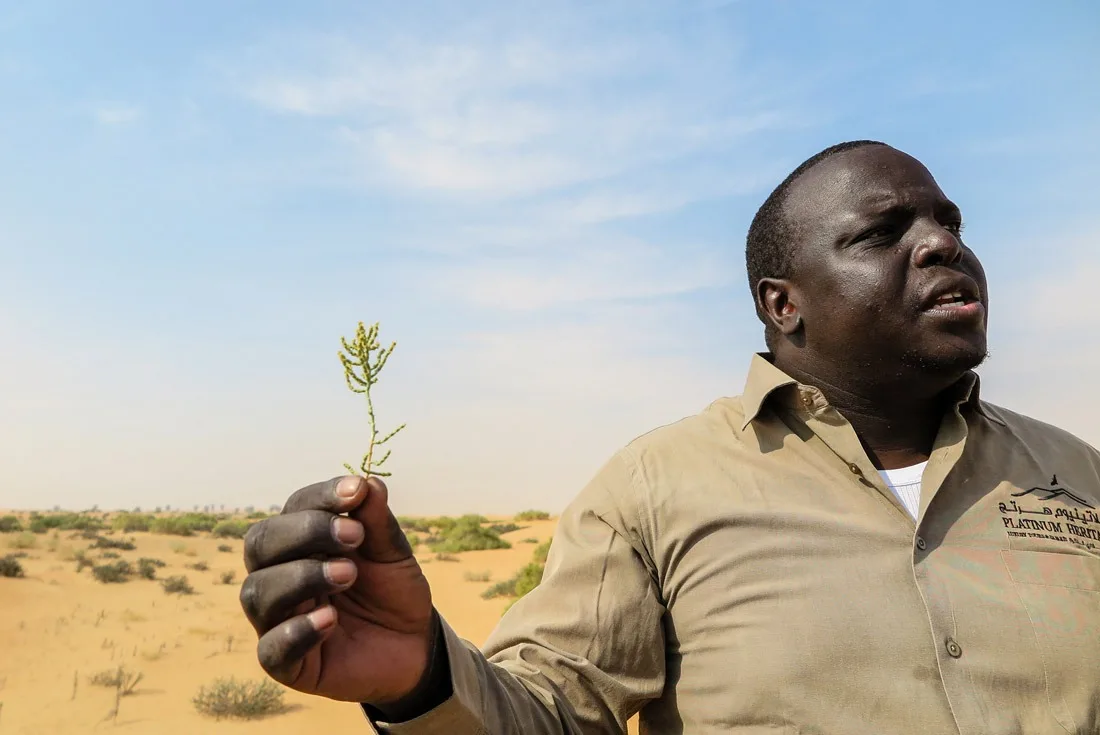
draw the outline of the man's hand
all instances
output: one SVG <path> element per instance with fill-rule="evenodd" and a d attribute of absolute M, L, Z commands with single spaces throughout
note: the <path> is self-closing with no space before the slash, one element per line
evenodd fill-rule
<path fill-rule="evenodd" d="M 388 507 L 387 487 L 380 479 L 349 476 L 311 485 L 292 494 L 281 514 L 252 525 L 245 539 L 245 564 L 249 573 L 239 594 L 244 611 L 259 635 L 258 656 L 262 667 L 276 680 L 296 690 L 334 699 L 382 706 L 397 701 L 414 690 L 428 667 L 434 624 L 430 590 L 404 534 Z"/>

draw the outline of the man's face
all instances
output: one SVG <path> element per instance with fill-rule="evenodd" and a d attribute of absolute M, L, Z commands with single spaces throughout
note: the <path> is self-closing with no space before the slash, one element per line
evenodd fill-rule
<path fill-rule="evenodd" d="M 963 244 L 960 235 L 961 215 L 920 161 L 887 146 L 870 145 L 837 154 L 807 171 L 792 187 L 784 209 L 795 236 L 792 278 L 805 328 L 806 346 L 815 357 L 857 369 L 888 370 L 895 374 L 910 369 L 941 373 L 962 373 L 985 360 L 988 295 L 984 271 L 977 257 Z"/>

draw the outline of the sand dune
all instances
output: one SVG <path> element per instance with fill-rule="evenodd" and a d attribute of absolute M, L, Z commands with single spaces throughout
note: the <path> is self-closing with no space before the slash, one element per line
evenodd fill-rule
<path fill-rule="evenodd" d="M 104 584 L 93 579 L 90 568 L 78 573 L 66 555 L 91 543 L 63 530 L 50 551 L 50 534 L 36 536 L 37 545 L 21 560 L 27 577 L 0 581 L 0 733 L 39 735 L 117 732 L 175 735 L 214 732 L 274 735 L 334 732 L 368 732 L 356 707 L 287 691 L 288 712 L 256 721 L 213 720 L 196 712 L 190 700 L 200 687 L 219 677 L 264 678 L 255 656 L 255 635 L 240 611 L 237 592 L 244 575 L 240 541 L 202 537 L 182 538 L 145 533 L 126 534 L 138 548 L 118 553 L 132 563 L 142 556 L 165 561 L 157 576 L 186 575 L 197 593 L 189 596 L 166 595 L 158 582 L 137 578 L 121 584 Z M 419 554 L 439 608 L 461 636 L 480 645 L 499 619 L 508 599 L 483 600 L 480 595 L 491 583 L 508 578 L 530 560 L 535 545 L 528 540 L 546 541 L 553 533 L 554 521 L 536 521 L 503 536 L 513 548 L 457 554 L 457 561 L 439 561 L 427 549 Z M 117 718 L 105 720 L 116 704 L 114 689 L 89 685 L 89 676 L 121 665 L 144 675 L 132 695 L 122 698 Z M 490 583 L 466 581 L 467 574 L 489 573 Z M 12 551 L 4 546 L 14 534 L 0 534 L 0 557 Z M 222 572 L 236 572 L 234 584 L 219 583 Z M 207 572 L 187 568 L 201 561 L 208 566 Z M 232 552 L 217 550 L 228 543 Z"/>

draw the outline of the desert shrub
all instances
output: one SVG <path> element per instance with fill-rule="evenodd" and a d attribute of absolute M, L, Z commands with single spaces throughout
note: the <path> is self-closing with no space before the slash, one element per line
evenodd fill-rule
<path fill-rule="evenodd" d="M 19 560 L 10 555 L 0 558 L 0 577 L 13 578 L 20 578 L 24 577 L 24 570 Z"/>
<path fill-rule="evenodd" d="M 150 531 L 157 534 L 181 536 L 193 536 L 195 532 L 193 528 L 184 521 L 182 517 L 175 516 L 162 517 L 154 518 L 150 525 Z"/>
<path fill-rule="evenodd" d="M 431 551 L 446 553 L 458 553 L 468 551 L 511 548 L 510 544 L 502 539 L 491 530 L 482 526 L 483 518 L 475 515 L 468 515 L 459 519 L 450 530 L 442 534 L 437 542 L 430 544 Z"/>
<path fill-rule="evenodd" d="M 141 672 L 133 672 L 120 665 L 119 667 L 98 672 L 88 678 L 89 683 L 94 686 L 108 687 L 116 689 L 122 697 L 132 694 L 134 689 L 144 676 Z"/>
<path fill-rule="evenodd" d="M 528 544 L 538 544 L 538 539 L 533 537 L 529 537 L 522 540 L 521 543 Z"/>
<path fill-rule="evenodd" d="M 262 520 L 270 517 L 269 513 L 262 511 L 252 511 L 247 514 L 246 518 L 252 520 Z"/>
<path fill-rule="evenodd" d="M 123 560 L 119 560 L 109 564 L 93 566 L 92 573 L 95 579 L 100 582 L 105 584 L 126 582 L 133 573 L 133 569 L 129 563 Z"/>
<path fill-rule="evenodd" d="M 516 578 L 514 591 L 517 598 L 521 598 L 527 594 L 540 584 L 542 579 L 545 568 L 543 564 L 535 563 L 530 563 L 522 568 Z"/>
<path fill-rule="evenodd" d="M 533 562 L 540 564 L 544 564 L 546 563 L 551 543 L 551 541 L 546 541 L 536 547 L 533 553 Z"/>
<path fill-rule="evenodd" d="M 506 523 L 504 524 L 493 524 L 488 527 L 490 530 L 499 535 L 516 531 L 521 530 L 523 527 L 513 523 Z"/>
<path fill-rule="evenodd" d="M 92 548 L 105 549 L 115 549 L 127 551 L 131 551 L 136 549 L 135 545 L 132 541 L 124 539 L 118 540 L 102 536 L 98 536 L 92 546 Z"/>
<path fill-rule="evenodd" d="M 229 553 L 233 552 L 233 547 L 228 544 L 220 544 L 217 548 L 218 552 Z"/>
<path fill-rule="evenodd" d="M 120 553 L 112 551 L 107 551 L 100 554 L 101 559 L 116 559 L 120 558 Z"/>
<path fill-rule="evenodd" d="M 486 571 L 487 572 L 465 572 L 464 577 L 465 581 L 470 582 L 475 582 L 484 583 L 490 581 L 490 573 Z"/>
<path fill-rule="evenodd" d="M 0 517 L 0 533 L 9 533 L 22 531 L 23 527 L 19 518 L 13 515 L 7 515 Z"/>
<path fill-rule="evenodd" d="M 406 539 L 410 547 L 415 550 L 422 542 L 422 540 L 418 534 L 406 531 L 405 534 Z"/>
<path fill-rule="evenodd" d="M 30 520 L 30 531 L 37 533 L 44 533 L 49 530 L 57 529 L 63 530 L 97 531 L 105 529 L 105 525 L 101 519 L 84 513 L 59 512 L 57 513 L 44 514 L 32 513 Z"/>
<path fill-rule="evenodd" d="M 165 579 L 161 581 L 161 586 L 166 594 L 190 595 L 194 593 L 194 589 L 189 582 L 186 576 L 176 575 Z"/>
<path fill-rule="evenodd" d="M 76 570 L 79 574 L 85 567 L 94 567 L 95 565 L 91 559 L 87 557 L 87 553 L 86 550 L 79 550 L 74 552 L 73 558 L 77 563 L 77 568 Z"/>
<path fill-rule="evenodd" d="M 437 561 L 448 562 L 457 562 L 459 561 L 458 557 L 448 553 L 438 553 L 434 556 Z"/>
<path fill-rule="evenodd" d="M 517 580 L 515 577 L 495 583 L 482 593 L 481 597 L 486 600 L 501 597 L 510 597 L 514 596 L 515 586 Z"/>
<path fill-rule="evenodd" d="M 208 686 L 201 687 L 192 702 L 198 712 L 216 719 L 230 718 L 247 720 L 260 718 L 282 712 L 286 709 L 283 699 L 285 690 L 270 679 L 239 681 L 231 677 L 218 679 Z"/>
<path fill-rule="evenodd" d="M 432 529 L 427 519 L 406 517 L 402 516 L 397 519 L 400 527 L 408 532 L 430 533 Z"/>
<path fill-rule="evenodd" d="M 208 563 L 204 561 L 200 561 L 186 566 L 196 571 L 208 571 L 209 567 Z"/>
<path fill-rule="evenodd" d="M 252 524 L 246 520 L 235 519 L 219 521 L 212 529 L 212 535 L 217 538 L 228 538 L 243 539 Z"/>
<path fill-rule="evenodd" d="M 515 520 L 521 522 L 527 522 L 534 521 L 547 520 L 551 517 L 548 512 L 537 510 L 527 510 L 517 514 L 514 519 Z"/>
<path fill-rule="evenodd" d="M 8 546 L 14 549 L 34 549 L 37 545 L 37 539 L 34 533 L 30 531 L 22 531 L 8 540 Z"/>
<path fill-rule="evenodd" d="M 185 553 L 189 550 L 187 545 L 181 541 L 173 541 L 169 546 L 173 553 L 181 554 Z"/>
<path fill-rule="evenodd" d="M 111 522 L 111 527 L 116 530 L 126 533 L 130 533 L 139 531 L 146 532 L 150 530 L 154 520 L 153 516 L 139 513 L 123 512 L 113 518 Z"/>
<path fill-rule="evenodd" d="M 153 581 L 156 577 L 156 570 L 165 564 L 159 560 L 148 558 L 142 558 L 138 560 L 138 573 L 142 578 Z"/>
<path fill-rule="evenodd" d="M 232 570 L 221 572 L 219 579 L 221 584 L 226 585 L 231 585 L 235 582 L 236 572 Z"/>

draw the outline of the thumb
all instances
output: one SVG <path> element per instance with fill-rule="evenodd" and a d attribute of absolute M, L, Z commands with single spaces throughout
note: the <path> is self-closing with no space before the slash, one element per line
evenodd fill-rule
<path fill-rule="evenodd" d="M 369 476 L 366 480 L 367 491 L 365 500 L 356 508 L 350 512 L 348 516 L 362 523 L 365 531 L 365 537 L 358 549 L 359 555 L 370 562 L 389 563 L 405 560 L 413 556 L 413 551 L 403 530 L 388 506 L 388 487 L 378 476 Z"/>

